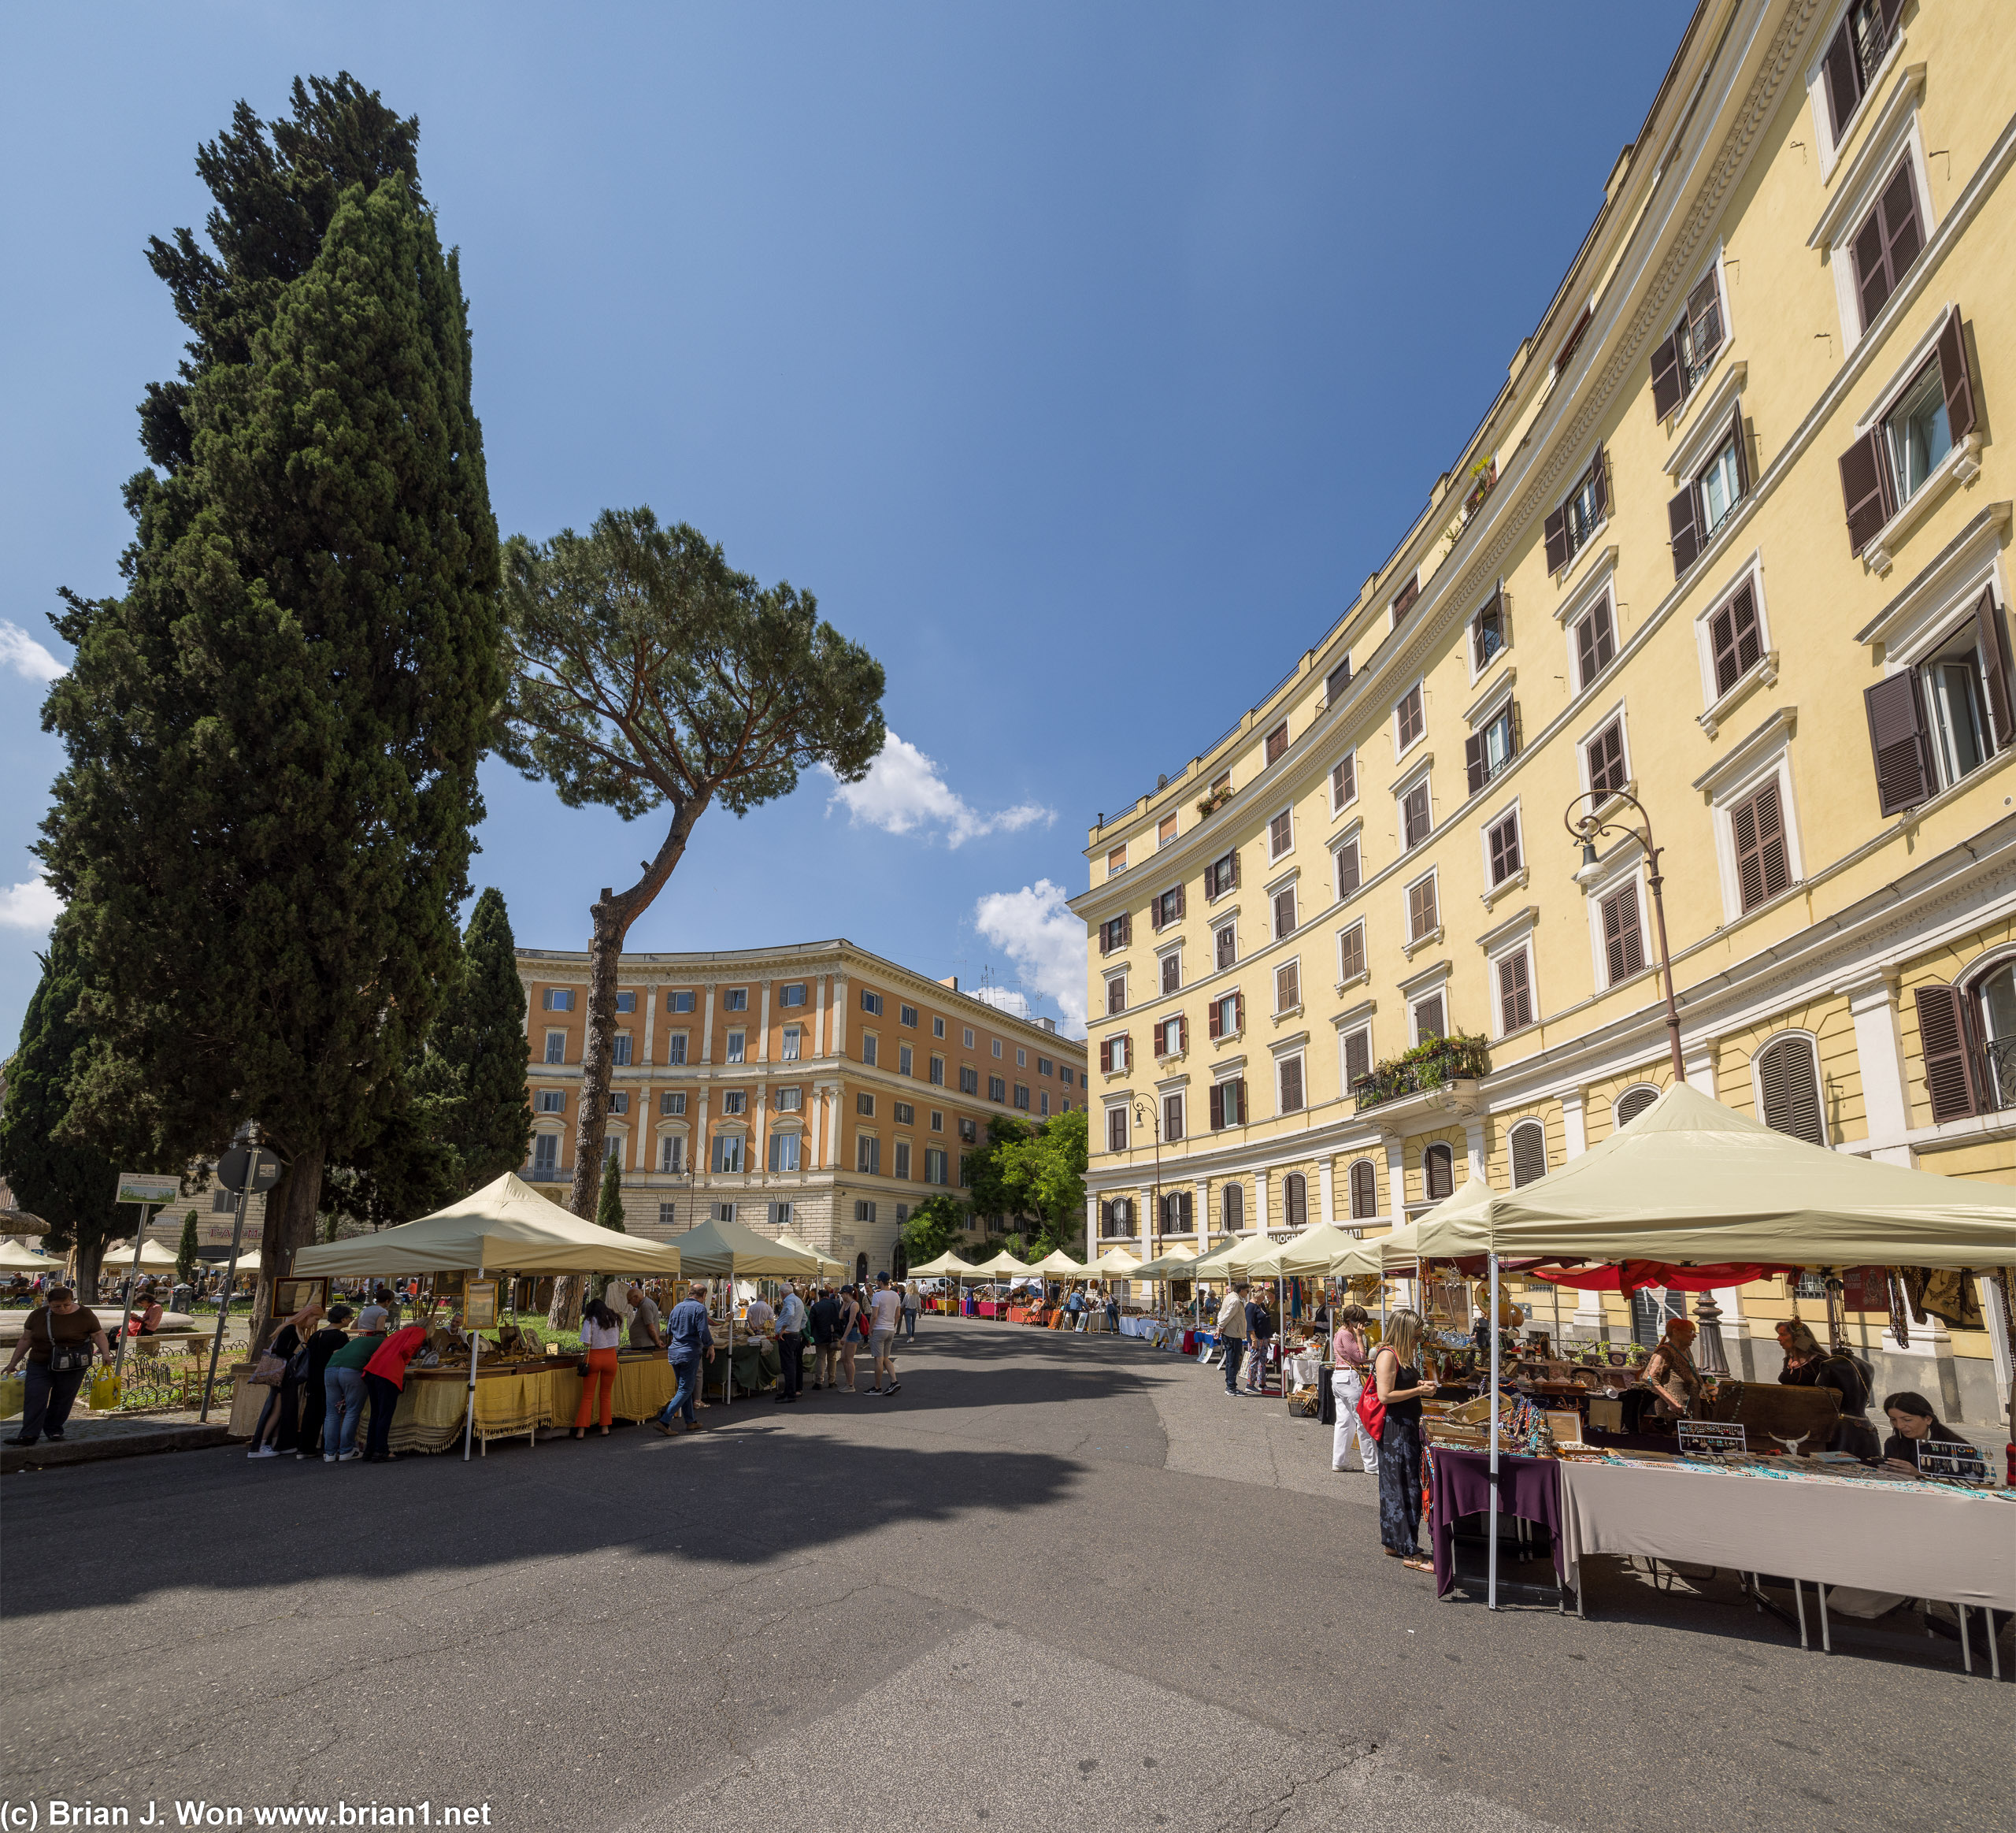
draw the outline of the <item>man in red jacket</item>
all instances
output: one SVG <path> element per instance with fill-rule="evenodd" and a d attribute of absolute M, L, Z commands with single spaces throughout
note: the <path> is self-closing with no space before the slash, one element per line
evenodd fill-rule
<path fill-rule="evenodd" d="M 365 1461 L 394 1461 L 396 1456 L 389 1451 L 389 1433 L 410 1359 L 424 1345 L 429 1333 L 424 1326 L 413 1323 L 393 1332 L 372 1356 L 363 1371 L 365 1390 L 370 1403 Z"/>

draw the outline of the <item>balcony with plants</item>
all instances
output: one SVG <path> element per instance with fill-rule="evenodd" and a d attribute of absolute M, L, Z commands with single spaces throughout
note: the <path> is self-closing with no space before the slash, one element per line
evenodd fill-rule
<path fill-rule="evenodd" d="M 1358 1111 L 1362 1113 L 1398 1100 L 1450 1088 L 1455 1083 L 1479 1080 L 1490 1074 L 1488 1039 L 1460 1033 L 1452 1037 L 1429 1038 L 1400 1056 L 1376 1064 L 1369 1073 L 1356 1079 L 1351 1089 Z"/>

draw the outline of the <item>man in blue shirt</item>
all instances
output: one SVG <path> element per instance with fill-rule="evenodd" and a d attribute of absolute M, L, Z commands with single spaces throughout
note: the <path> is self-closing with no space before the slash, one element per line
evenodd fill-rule
<path fill-rule="evenodd" d="M 679 1382 L 673 1397 L 652 1422 L 658 1430 L 669 1436 L 673 1432 L 673 1416 L 676 1412 L 682 1416 L 687 1433 L 704 1430 L 697 1422 L 695 1408 L 699 1393 L 703 1363 L 713 1360 L 713 1343 L 706 1305 L 707 1289 L 704 1282 L 695 1282 L 686 1299 L 673 1308 L 665 1323 L 668 1357 Z"/>

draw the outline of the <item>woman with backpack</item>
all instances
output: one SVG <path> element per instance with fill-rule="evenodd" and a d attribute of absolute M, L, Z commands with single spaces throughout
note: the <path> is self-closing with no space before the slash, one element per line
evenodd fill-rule
<path fill-rule="evenodd" d="M 1786 1360 L 1778 1378 L 1780 1384 L 1827 1387 L 1836 1392 L 1842 1417 L 1826 1449 L 1873 1462 L 1882 1455 L 1878 1433 L 1867 1416 L 1873 1373 L 1840 1346 L 1825 1352 L 1803 1322 L 1793 1319 L 1780 1323 L 1776 1331 Z"/>

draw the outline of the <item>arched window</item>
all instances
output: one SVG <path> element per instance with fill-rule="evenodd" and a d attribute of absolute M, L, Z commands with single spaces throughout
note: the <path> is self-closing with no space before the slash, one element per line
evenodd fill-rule
<path fill-rule="evenodd" d="M 1243 1186 L 1235 1183 L 1225 1186 L 1221 1197 L 1221 1216 L 1223 1230 L 1227 1233 L 1236 1233 L 1244 1228 Z"/>
<path fill-rule="evenodd" d="M 1426 1148 L 1423 1155 L 1423 1178 L 1425 1195 L 1429 1201 L 1440 1201 L 1453 1194 L 1453 1152 L 1449 1144 L 1437 1142 Z"/>
<path fill-rule="evenodd" d="M 1371 1160 L 1361 1160 L 1354 1163 L 1350 1168 L 1350 1197 L 1351 1217 L 1355 1220 L 1376 1218 L 1377 1214 L 1376 1169 Z"/>
<path fill-rule="evenodd" d="M 1973 989 L 1984 1059 L 1981 1091 L 1976 1110 L 1999 1111 L 2016 1104 L 2016 961 L 2004 960 L 1974 981 Z"/>
<path fill-rule="evenodd" d="M 1615 1103 L 1614 1111 L 1616 1126 L 1622 1127 L 1654 1104 L 1661 1091 L 1654 1085 L 1642 1085 L 1626 1091 Z"/>
<path fill-rule="evenodd" d="M 855 1275 L 856 1283 L 865 1283 L 869 1276 L 869 1259 L 865 1251 L 857 1254 Z"/>
<path fill-rule="evenodd" d="M 1547 1174 L 1547 1165 L 1544 1125 L 1536 1120 L 1526 1120 L 1514 1126 L 1510 1137 L 1513 1185 L 1516 1188 L 1536 1181 Z"/>
<path fill-rule="evenodd" d="M 1821 1112 L 1816 1045 L 1806 1033 L 1789 1033 L 1774 1038 L 1758 1052 L 1756 1060 L 1757 1090 L 1763 1119 L 1770 1127 L 1810 1143 L 1824 1146 L 1827 1142 Z"/>
<path fill-rule="evenodd" d="M 1284 1223 L 1290 1230 L 1299 1230 L 1306 1226 L 1306 1179 L 1302 1173 L 1290 1173 L 1284 1177 L 1283 1186 Z"/>

